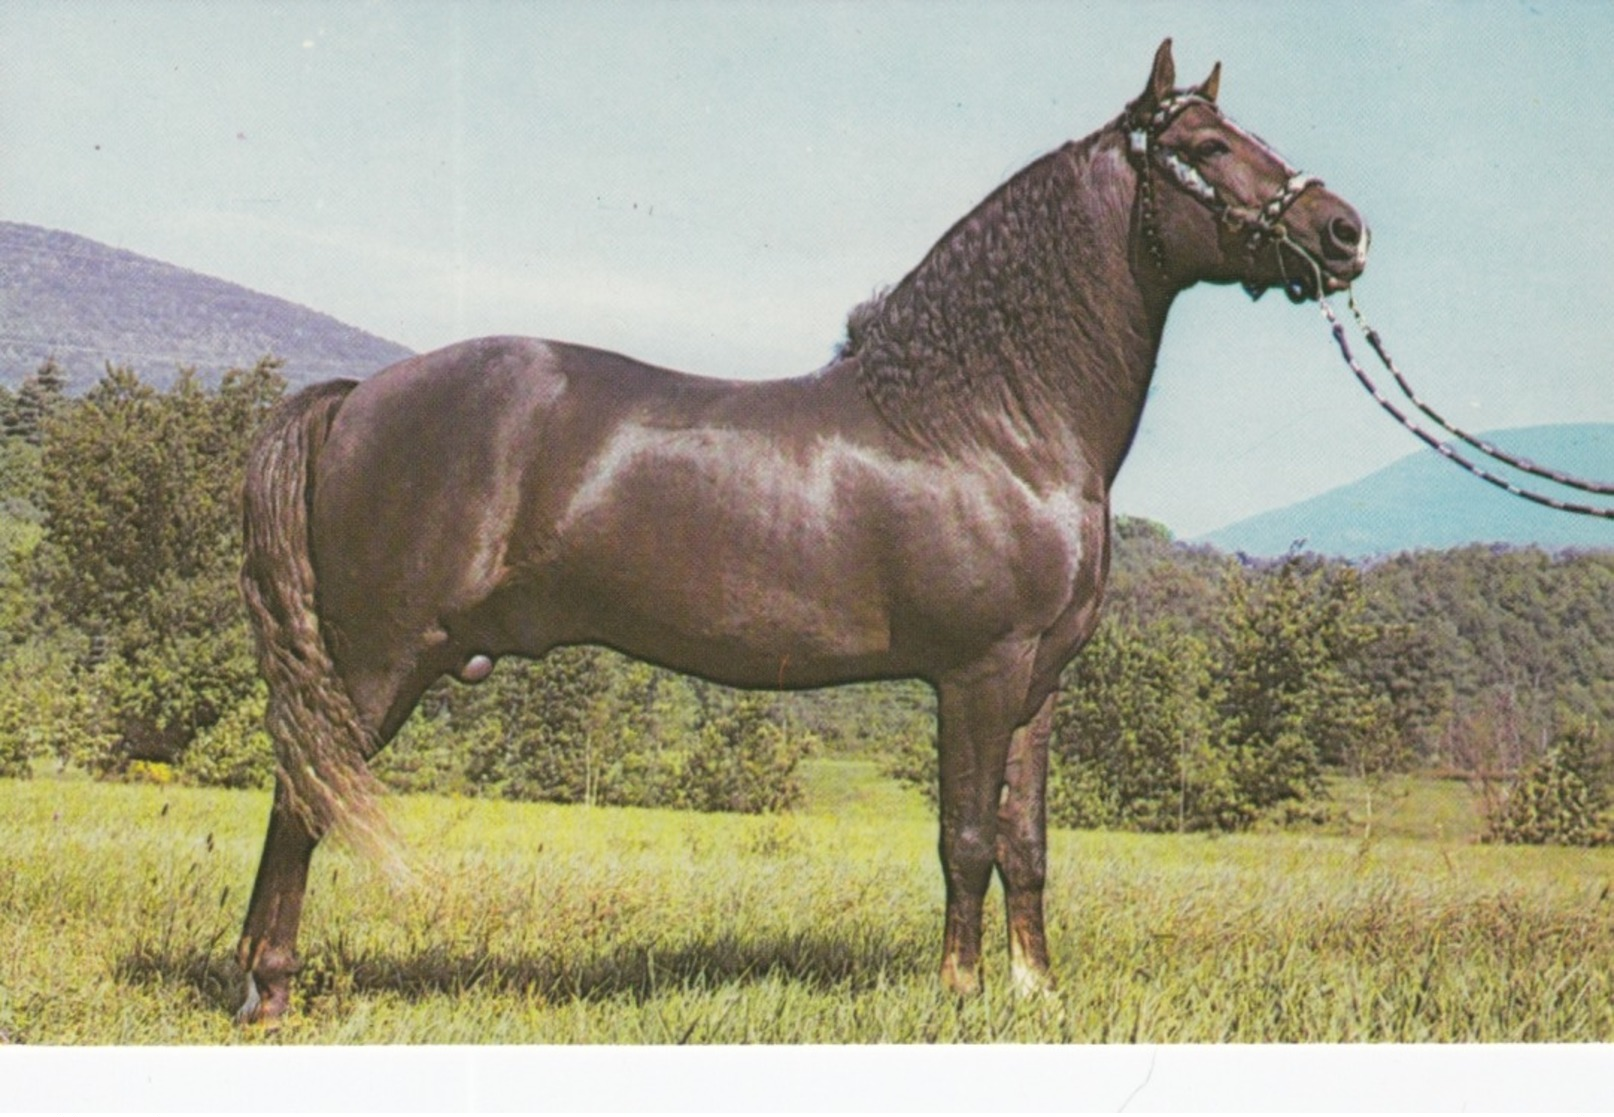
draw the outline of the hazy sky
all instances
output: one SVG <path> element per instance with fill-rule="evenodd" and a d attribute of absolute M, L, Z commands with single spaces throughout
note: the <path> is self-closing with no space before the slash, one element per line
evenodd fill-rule
<path fill-rule="evenodd" d="M 1143 85 L 1155 45 L 1171 34 L 1183 84 L 1224 61 L 1223 107 L 1363 210 L 1375 239 L 1360 297 L 1425 394 L 1474 429 L 1614 418 L 1614 222 L 1606 213 L 1614 180 L 1614 5 L 1585 3 L 783 3 L 162 3 L 0 0 L 0 218 L 63 229 L 285 297 L 421 350 L 485 332 L 582 340 L 690 371 L 753 377 L 804 373 L 827 360 L 850 306 L 906 272 L 955 219 L 1031 158 L 1107 123 Z M 1316 309 L 1207 286 L 1176 306 L 1142 429 L 1115 503 L 1191 535 L 1362 476 L 1419 445 L 1378 411 L 1339 362 Z"/>

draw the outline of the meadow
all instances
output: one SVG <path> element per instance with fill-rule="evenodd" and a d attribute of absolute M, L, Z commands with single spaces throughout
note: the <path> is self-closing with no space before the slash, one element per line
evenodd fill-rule
<path fill-rule="evenodd" d="M 1313 830 L 1212 837 L 1057 831 L 1051 836 L 1049 922 L 1060 991 L 1028 1001 L 1008 993 L 1000 909 L 988 920 L 987 994 L 959 1004 L 936 984 L 942 892 L 929 807 L 864 760 L 818 758 L 805 762 L 806 804 L 792 814 L 755 817 L 398 795 L 389 807 L 413 863 L 401 880 L 335 847 L 316 856 L 301 946 L 305 962 L 294 1014 L 275 1032 L 232 1025 L 242 987 L 232 956 L 268 807 L 265 793 L 100 782 L 45 771 L 32 781 L 0 780 L 0 1042 L 20 1044 L 634 1044 L 833 1043 L 1605 1042 L 1614 1039 L 1614 851 L 1476 845 L 1469 793 L 1460 783 L 1405 779 L 1376 794 L 1369 829 L 1365 787 L 1338 784 L 1336 822 Z"/>

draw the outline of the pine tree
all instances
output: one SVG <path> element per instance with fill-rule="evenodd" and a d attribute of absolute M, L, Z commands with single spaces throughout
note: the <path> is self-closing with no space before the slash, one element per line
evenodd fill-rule
<path fill-rule="evenodd" d="M 1575 723 L 1560 735 L 1546 753 L 1523 773 L 1488 820 L 1485 840 L 1509 843 L 1590 846 L 1614 844 L 1614 817 L 1610 817 L 1614 799 L 1610 786 L 1614 760 L 1590 723 Z"/>
<path fill-rule="evenodd" d="M 35 447 L 41 445 L 46 421 L 56 412 L 65 396 L 66 374 L 51 356 L 21 384 L 15 397 L 9 400 L 2 416 L 5 424 L 4 433 L 9 437 L 19 438 Z"/>

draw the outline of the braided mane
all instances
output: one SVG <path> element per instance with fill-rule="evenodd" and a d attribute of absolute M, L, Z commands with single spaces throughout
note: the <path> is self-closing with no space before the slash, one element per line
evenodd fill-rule
<path fill-rule="evenodd" d="M 1008 180 L 950 229 L 903 280 L 851 310 L 840 356 L 859 360 L 859 382 L 887 422 L 909 438 L 945 447 L 992 439 L 1006 427 L 1034 435 L 1043 416 L 1071 395 L 1071 373 L 1081 370 L 1110 380 L 1122 370 L 1110 370 L 1116 329 L 1129 327 L 1125 291 L 1137 289 L 1124 248 L 1133 193 L 1124 158 L 1111 128 L 1042 156 Z"/>

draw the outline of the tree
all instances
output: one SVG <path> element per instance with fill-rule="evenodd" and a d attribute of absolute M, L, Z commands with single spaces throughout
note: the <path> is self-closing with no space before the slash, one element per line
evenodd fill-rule
<path fill-rule="evenodd" d="M 1051 819 L 1061 825 L 1166 831 L 1215 826 L 1222 822 L 1225 779 L 1216 755 L 1212 706 L 1208 700 L 1212 677 L 1210 650 L 1204 640 L 1175 625 L 1160 622 L 1148 627 L 1105 623 L 1067 671 L 1055 713 L 1048 806 Z"/>
<path fill-rule="evenodd" d="M 1541 758 L 1528 767 L 1486 819 L 1485 840 L 1506 843 L 1587 846 L 1614 844 L 1614 822 L 1610 784 L 1614 761 L 1589 722 L 1577 722 L 1562 732 Z"/>
<path fill-rule="evenodd" d="M 588 648 L 567 648 L 551 653 L 539 665 L 521 666 L 510 664 L 457 705 L 469 716 L 456 720 L 470 723 L 474 745 L 466 770 L 471 783 L 511 799 L 586 802 L 598 801 L 599 774 L 610 739 L 601 729 L 611 681 L 600 667 L 602 652 Z"/>
<path fill-rule="evenodd" d="M 277 361 L 267 357 L 251 370 L 230 370 L 212 392 L 184 370 L 170 392 L 159 393 L 127 368 L 112 367 L 81 401 L 61 407 L 45 422 L 42 458 L 46 589 L 62 622 L 88 636 L 96 650 L 85 676 L 120 745 L 101 757 L 101 766 L 115 768 L 132 759 L 177 760 L 198 734 L 238 708 L 256 686 L 256 670 L 235 583 L 239 556 L 239 493 L 245 452 L 255 426 L 285 389 Z"/>
<path fill-rule="evenodd" d="M 1527 703 L 1564 707 L 1604 724 L 1614 719 L 1614 551 L 1567 551 L 1551 554 L 1536 548 L 1469 546 L 1446 551 L 1400 555 L 1371 565 L 1363 574 L 1368 593 L 1367 619 L 1391 629 L 1404 628 L 1421 647 L 1370 669 L 1376 681 L 1391 683 L 1399 720 L 1409 732 L 1411 743 L 1427 763 L 1452 764 L 1457 759 L 1441 752 L 1451 740 L 1451 725 L 1487 701 L 1486 695 L 1503 687 Z"/>
<path fill-rule="evenodd" d="M 37 519 L 22 502 L 12 503 L 6 500 L 0 489 L 0 659 L 4 658 L 10 646 L 23 640 L 34 626 L 39 609 L 38 590 L 35 577 L 35 555 L 45 534 Z M 0 459 L 4 456 L 13 440 L 0 440 Z"/>
<path fill-rule="evenodd" d="M 1291 554 L 1259 578 L 1241 569 L 1225 582 L 1227 601 L 1217 658 L 1218 709 L 1229 746 L 1236 751 L 1235 770 L 1240 800 L 1258 811 L 1320 794 L 1324 764 L 1338 764 L 1377 747 L 1377 737 L 1395 732 L 1388 697 L 1375 693 L 1349 668 L 1378 637 L 1378 628 L 1361 620 L 1363 603 L 1359 574 L 1350 566 L 1333 566 L 1310 557 Z"/>
<path fill-rule="evenodd" d="M 788 733 L 773 716 L 770 700 L 755 694 L 741 694 L 707 719 L 683 767 L 680 799 L 695 810 L 762 813 L 786 810 L 798 803 L 803 789 L 793 772 L 810 745 L 806 738 Z"/>
<path fill-rule="evenodd" d="M 4 434 L 35 446 L 41 444 L 46 423 L 59 407 L 65 397 L 66 375 L 52 356 L 47 358 L 44 363 L 21 384 L 16 395 L 3 401 L 4 406 L 0 413 Z"/>
<path fill-rule="evenodd" d="M 1173 540 L 1169 531 L 1162 525 L 1141 518 L 1117 516 L 1112 527 L 1113 558 L 1105 598 L 1105 615 L 1108 620 L 1148 625 L 1170 619 L 1191 628 L 1202 629 L 1210 626 L 1218 610 L 1219 585 L 1236 561 L 1209 546 L 1184 544 Z"/>
<path fill-rule="evenodd" d="M 488 681 L 472 687 L 445 682 L 431 689 L 395 743 L 379 759 L 376 772 L 392 786 L 406 790 L 444 790 L 525 800 L 756 813 L 789 808 L 800 798 L 796 763 L 817 742 L 813 734 L 788 732 L 777 715 L 772 697 L 732 692 L 594 648 L 560 648 L 535 663 L 505 662 Z"/>
<path fill-rule="evenodd" d="M 31 760 L 51 756 L 63 763 L 82 763 L 101 754 L 109 744 L 101 733 L 102 721 L 92 692 L 73 683 L 75 669 L 70 648 L 33 639 L 0 658 L 0 776 L 25 779 L 31 772 Z"/>

